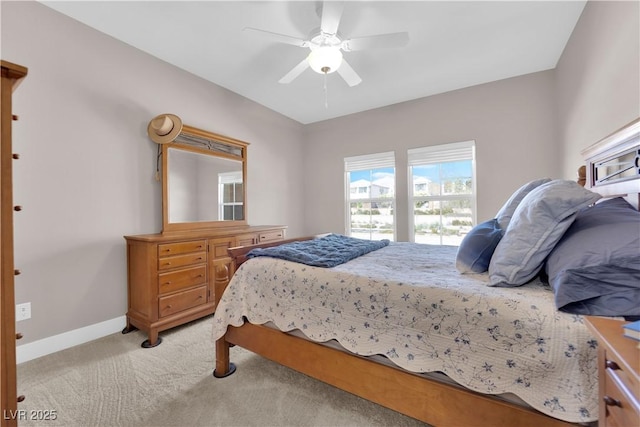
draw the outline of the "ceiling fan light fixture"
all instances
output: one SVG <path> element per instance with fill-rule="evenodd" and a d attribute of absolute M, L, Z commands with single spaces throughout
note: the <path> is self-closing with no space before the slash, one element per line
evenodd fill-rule
<path fill-rule="evenodd" d="M 339 47 L 335 46 L 321 46 L 312 50 L 307 58 L 309 66 L 316 72 L 320 74 L 327 74 L 335 72 L 341 65 L 343 57 Z"/>

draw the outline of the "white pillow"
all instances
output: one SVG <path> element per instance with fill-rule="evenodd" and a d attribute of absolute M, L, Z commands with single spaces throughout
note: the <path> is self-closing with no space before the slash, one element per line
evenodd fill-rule
<path fill-rule="evenodd" d="M 503 230 L 503 234 L 507 229 L 513 215 L 518 206 L 527 194 L 541 185 L 551 181 L 549 178 L 543 178 L 537 180 L 531 181 L 525 184 L 515 191 L 498 212 L 495 218 L 497 219 L 499 227 Z"/>
<path fill-rule="evenodd" d="M 594 203 L 601 198 L 599 194 L 592 192 L 569 180 L 553 180 L 531 190 L 522 200 L 516 209 L 502 239 L 498 244 L 490 261 L 489 270 L 490 286 L 518 286 L 526 283 L 539 273 L 545 259 L 572 223 L 578 211 Z"/>

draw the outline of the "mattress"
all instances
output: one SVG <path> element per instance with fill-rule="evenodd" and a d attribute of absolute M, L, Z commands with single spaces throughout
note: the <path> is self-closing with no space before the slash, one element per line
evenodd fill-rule
<path fill-rule="evenodd" d="M 298 330 L 311 340 L 319 342 L 337 341 L 346 350 L 364 356 L 381 355 L 397 366 L 415 373 L 441 372 L 461 386 L 485 394 L 513 393 L 532 407 L 552 417 L 571 422 L 591 422 L 598 418 L 597 342 L 588 332 L 581 316 L 557 312 L 552 291 L 538 279 L 518 288 L 498 288 L 488 286 L 488 275 L 460 275 L 453 264 L 457 248 L 406 243 L 392 243 L 386 247 L 332 268 L 320 268 L 267 257 L 254 258 L 243 263 L 234 275 L 217 308 L 214 318 L 214 339 L 222 338 L 228 325 L 241 326 L 245 319 L 255 324 L 273 323 L 282 331 Z"/>

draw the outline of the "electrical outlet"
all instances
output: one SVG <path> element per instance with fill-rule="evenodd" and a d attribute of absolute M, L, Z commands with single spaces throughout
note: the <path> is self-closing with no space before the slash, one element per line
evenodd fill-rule
<path fill-rule="evenodd" d="M 17 304 L 16 307 L 16 321 L 20 321 L 25 320 L 31 318 L 31 304 L 32 303 L 28 302 L 27 303 Z"/>

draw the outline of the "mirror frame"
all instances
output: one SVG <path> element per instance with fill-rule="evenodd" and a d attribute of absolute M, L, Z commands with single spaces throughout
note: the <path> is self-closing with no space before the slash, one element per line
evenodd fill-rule
<path fill-rule="evenodd" d="M 183 124 L 182 130 L 174 142 L 161 145 L 162 167 L 162 216 L 163 224 L 162 233 L 181 232 L 224 227 L 247 226 L 247 148 L 249 143 L 188 126 Z M 183 150 L 196 153 L 233 160 L 241 161 L 242 167 L 243 191 L 243 207 L 244 213 L 243 220 L 227 220 L 184 222 L 169 222 L 170 199 L 169 195 L 168 152 L 170 148 Z M 240 149 L 240 156 L 204 147 L 200 147 L 178 141 L 182 135 L 204 139 L 236 149 Z"/>

